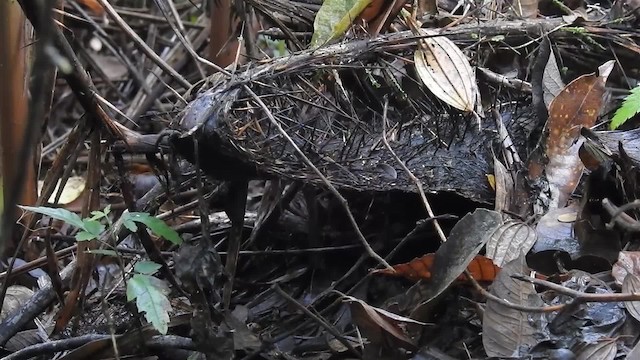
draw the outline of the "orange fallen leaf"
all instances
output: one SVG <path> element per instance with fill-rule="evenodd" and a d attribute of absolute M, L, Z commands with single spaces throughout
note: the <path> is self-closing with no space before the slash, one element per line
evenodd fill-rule
<path fill-rule="evenodd" d="M 105 11 L 101 4 L 96 0 L 78 0 L 78 3 L 88 8 L 93 14 L 97 16 L 101 16 L 103 15 Z"/>
<path fill-rule="evenodd" d="M 393 266 L 394 272 L 388 269 L 379 269 L 372 272 L 374 274 L 380 274 L 403 277 L 414 281 L 423 280 L 427 280 L 431 278 L 433 265 L 435 254 L 431 253 L 415 259 L 407 263 L 399 264 Z M 476 281 L 485 281 L 489 282 L 494 280 L 501 268 L 494 264 L 492 260 L 481 255 L 477 255 L 468 266 L 467 269 Z M 466 280 L 465 275 L 461 275 L 457 278 L 460 282 Z"/>

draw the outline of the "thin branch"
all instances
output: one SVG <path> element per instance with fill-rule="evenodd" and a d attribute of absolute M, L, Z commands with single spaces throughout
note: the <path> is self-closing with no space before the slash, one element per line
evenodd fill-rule
<path fill-rule="evenodd" d="M 618 207 L 611 202 L 608 198 L 602 199 L 602 205 L 604 209 L 608 212 L 611 217 L 610 222 L 605 226 L 609 229 L 613 228 L 614 224 L 618 225 L 627 231 L 632 232 L 640 232 L 640 223 L 629 215 L 625 213 L 625 211 L 640 207 L 640 200 L 634 200 L 634 201 Z"/>
<path fill-rule="evenodd" d="M 115 9 L 111 6 L 107 0 L 98 0 L 98 1 L 110 16 L 145 54 L 158 66 L 173 77 L 180 84 L 187 89 L 191 88 L 193 85 L 190 83 L 180 74 L 157 55 L 134 31 L 118 14 Z"/>
<path fill-rule="evenodd" d="M 640 293 L 588 293 L 577 291 L 555 283 L 544 280 L 522 275 L 516 274 L 511 276 L 512 278 L 530 283 L 536 285 L 543 286 L 558 293 L 574 298 L 577 302 L 621 302 L 640 301 Z"/>
<path fill-rule="evenodd" d="M 543 313 L 558 311 L 563 309 L 568 304 L 562 304 L 550 306 L 536 307 L 517 304 L 512 303 L 508 301 L 498 297 L 492 294 L 485 289 L 476 281 L 468 270 L 465 270 L 464 274 L 478 292 L 479 291 L 486 299 L 494 301 L 508 308 L 520 311 L 536 313 Z"/>
<path fill-rule="evenodd" d="M 433 221 L 434 227 L 440 238 L 441 242 L 446 242 L 447 239 L 427 198 L 421 182 L 410 170 L 403 161 L 402 161 L 391 147 L 387 139 L 386 130 L 388 103 L 388 98 L 385 98 L 385 104 L 383 110 L 383 128 L 382 139 L 386 147 L 390 152 L 396 162 L 400 165 L 417 187 L 424 206 L 429 216 Z"/>
<path fill-rule="evenodd" d="M 311 318 L 324 328 L 339 341 L 346 347 L 356 356 L 361 359 L 363 358 L 361 353 L 353 347 L 353 345 L 346 339 L 332 326 L 328 323 L 324 319 L 317 315 L 312 312 L 293 298 L 279 287 L 277 283 L 272 286 L 272 289 L 290 303 L 300 310 L 306 315 Z"/>

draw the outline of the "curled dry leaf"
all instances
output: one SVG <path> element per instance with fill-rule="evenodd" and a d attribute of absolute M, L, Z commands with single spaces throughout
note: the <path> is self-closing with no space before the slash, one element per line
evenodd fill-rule
<path fill-rule="evenodd" d="M 388 269 L 380 269 L 372 271 L 373 274 L 382 274 L 386 275 L 406 278 L 413 281 L 424 280 L 429 280 L 432 276 L 433 265 L 435 257 L 434 253 L 427 254 L 419 258 L 416 258 L 409 262 L 392 266 L 395 272 Z M 500 270 L 500 267 L 496 266 L 492 260 L 484 256 L 477 255 L 467 267 L 473 278 L 478 281 L 493 281 Z M 457 280 L 462 281 L 466 280 L 465 275 L 460 275 Z"/>
<path fill-rule="evenodd" d="M 475 73 L 467 58 L 453 42 L 444 36 L 440 36 L 434 31 L 420 29 L 421 34 L 430 36 L 421 41 L 422 46 L 414 53 L 414 60 L 417 73 L 422 81 L 432 93 L 444 102 L 455 108 L 465 112 L 474 111 L 479 94 Z"/>
<path fill-rule="evenodd" d="M 509 210 L 512 203 L 512 199 L 514 194 L 514 183 L 510 173 L 504 165 L 495 156 L 493 157 L 494 163 L 494 178 L 496 195 L 495 202 L 495 210 L 498 211 Z"/>
<path fill-rule="evenodd" d="M 613 68 L 614 61 L 610 61 L 600 66 L 598 75 L 594 74 L 583 75 L 570 83 L 558 94 L 550 104 L 548 125 L 549 133 L 546 145 L 546 152 L 548 163 L 545 169 L 551 195 L 549 202 L 549 208 L 557 208 L 565 205 L 570 195 L 575 189 L 582 174 L 583 166 L 577 154 L 583 141 L 579 139 L 581 127 L 592 127 L 600 113 L 603 103 L 606 81 Z"/>

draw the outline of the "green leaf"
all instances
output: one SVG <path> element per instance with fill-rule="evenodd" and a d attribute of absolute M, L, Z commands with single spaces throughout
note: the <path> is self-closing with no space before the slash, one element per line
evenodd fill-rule
<path fill-rule="evenodd" d="M 76 241 L 86 241 L 95 239 L 98 237 L 94 234 L 83 230 L 81 231 L 80 231 L 75 235 Z"/>
<path fill-rule="evenodd" d="M 104 225 L 99 222 L 95 220 L 88 219 L 84 219 L 83 222 L 83 229 L 87 232 L 92 234 L 96 237 L 97 237 L 104 231 L 105 227 Z"/>
<path fill-rule="evenodd" d="M 105 255 L 115 257 L 119 256 L 117 252 L 113 250 L 103 249 L 97 249 L 95 250 L 86 250 L 86 253 L 92 254 Z"/>
<path fill-rule="evenodd" d="M 128 217 L 122 222 L 126 226 L 128 220 L 129 220 L 141 223 L 148 227 L 153 233 L 164 238 L 177 245 L 181 243 L 182 240 L 177 232 L 170 227 L 163 221 L 149 214 L 145 213 L 135 212 L 128 213 L 121 215 Z"/>
<path fill-rule="evenodd" d="M 161 265 L 157 263 L 150 261 L 142 261 L 138 263 L 134 266 L 134 270 L 137 272 L 148 275 L 151 275 L 157 271 L 161 268 Z"/>
<path fill-rule="evenodd" d="M 133 232 L 136 232 L 137 230 L 137 226 L 134 221 L 129 218 L 128 213 L 124 214 L 123 215 L 122 223 L 129 231 Z"/>
<path fill-rule="evenodd" d="M 145 317 L 162 335 L 166 334 L 168 330 L 169 314 L 171 310 L 171 305 L 166 295 L 170 292 L 164 281 L 149 275 L 139 274 L 134 274 L 127 283 L 127 300 L 131 301 L 135 299 L 138 310 L 145 313 Z"/>
<path fill-rule="evenodd" d="M 37 207 L 23 206 L 19 206 L 21 209 L 45 215 L 55 219 L 63 221 L 77 228 L 84 229 L 84 224 L 81 218 L 76 214 L 72 212 L 62 208 Z"/>
<path fill-rule="evenodd" d="M 87 219 L 89 220 L 97 220 L 101 219 L 105 217 L 105 214 L 101 211 L 92 211 L 91 213 L 92 217 L 90 218 Z"/>
<path fill-rule="evenodd" d="M 630 94 L 626 97 L 622 105 L 616 112 L 611 120 L 610 127 L 611 131 L 616 129 L 637 114 L 640 110 L 640 85 L 632 89 Z"/>
<path fill-rule="evenodd" d="M 103 218 L 106 218 L 110 212 L 111 204 L 107 205 L 103 211 L 92 211 L 91 213 L 93 216 L 89 219 L 92 220 L 99 220 Z"/>
<path fill-rule="evenodd" d="M 325 0 L 315 17 L 314 24 L 314 33 L 310 44 L 311 48 L 316 48 L 331 40 L 343 35 L 347 30 L 353 21 L 371 2 L 371 0 Z"/>

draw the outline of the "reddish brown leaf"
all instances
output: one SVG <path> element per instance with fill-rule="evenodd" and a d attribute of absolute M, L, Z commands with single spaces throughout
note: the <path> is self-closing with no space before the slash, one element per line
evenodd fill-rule
<path fill-rule="evenodd" d="M 578 151 L 582 143 L 579 137 L 581 127 L 593 127 L 600 112 L 603 102 L 606 81 L 614 65 L 614 61 L 609 61 L 599 68 L 600 75 L 592 74 L 583 75 L 570 83 L 554 98 L 550 105 L 548 126 L 549 134 L 547 140 L 546 152 L 548 163 L 545 169 L 551 193 L 550 207 L 555 208 L 564 206 L 570 195 L 575 189 L 582 173 L 583 166 L 578 156 Z"/>
<path fill-rule="evenodd" d="M 393 266 L 394 272 L 388 269 L 373 270 L 373 274 L 382 274 L 386 275 L 404 277 L 410 280 L 417 281 L 422 279 L 426 280 L 430 279 L 432 275 L 431 270 L 434 262 L 435 254 L 431 253 L 415 259 L 407 263 L 400 264 Z M 468 266 L 467 269 L 476 281 L 493 281 L 500 270 L 500 268 L 494 264 L 492 260 L 478 254 Z M 458 276 L 458 281 L 463 281 L 467 278 L 463 275 Z"/>
<path fill-rule="evenodd" d="M 96 0 L 78 0 L 78 3 L 88 8 L 94 15 L 101 16 L 103 15 L 105 11 L 101 4 Z"/>

